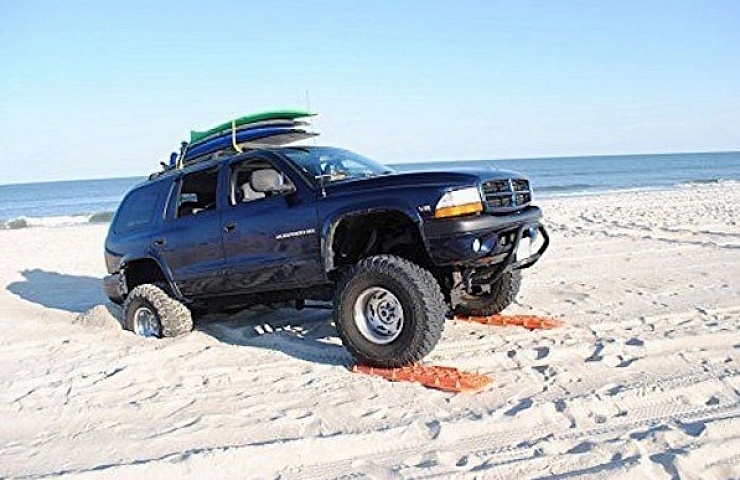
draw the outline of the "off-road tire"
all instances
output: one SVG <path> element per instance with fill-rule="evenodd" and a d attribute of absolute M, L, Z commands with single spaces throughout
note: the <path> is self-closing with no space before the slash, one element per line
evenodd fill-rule
<path fill-rule="evenodd" d="M 491 285 L 491 291 L 476 297 L 463 293 L 459 301 L 462 302 L 455 307 L 455 314 L 466 316 L 488 316 L 498 314 L 514 302 L 519 291 L 521 283 L 521 273 L 518 269 L 504 273 L 498 281 Z"/>
<path fill-rule="evenodd" d="M 390 255 L 378 255 L 361 260 L 346 272 L 342 276 L 337 284 L 334 297 L 334 321 L 342 342 L 359 363 L 379 367 L 397 367 L 406 366 L 418 362 L 434 348 L 440 337 L 444 326 L 446 307 L 439 284 L 430 272 L 405 259 Z M 367 339 L 360 331 L 355 320 L 355 304 L 362 293 L 373 287 L 379 287 L 387 290 L 397 297 L 403 312 L 403 325 L 397 338 L 387 344 L 377 344 Z"/>
<path fill-rule="evenodd" d="M 124 326 L 131 331 L 135 331 L 134 314 L 139 307 L 146 306 L 155 314 L 161 325 L 161 337 L 174 337 L 186 334 L 193 330 L 193 320 L 190 310 L 180 302 L 170 296 L 161 287 L 151 284 L 144 284 L 136 287 L 128 294 L 123 306 Z"/>

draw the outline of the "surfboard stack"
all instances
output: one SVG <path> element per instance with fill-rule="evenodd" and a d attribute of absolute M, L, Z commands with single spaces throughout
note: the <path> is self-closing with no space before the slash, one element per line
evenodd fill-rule
<path fill-rule="evenodd" d="M 190 131 L 190 142 L 184 142 L 174 167 L 179 168 L 193 163 L 217 158 L 222 155 L 250 149 L 280 146 L 319 135 L 309 130 L 310 126 L 306 119 L 315 114 L 301 110 L 275 110 L 247 115 L 222 124 L 205 131 Z"/>

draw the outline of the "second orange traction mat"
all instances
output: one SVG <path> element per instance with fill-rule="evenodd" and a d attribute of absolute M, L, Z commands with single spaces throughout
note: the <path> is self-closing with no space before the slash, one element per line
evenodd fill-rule
<path fill-rule="evenodd" d="M 549 329 L 556 328 L 562 325 L 562 321 L 556 319 L 531 315 L 497 315 L 487 316 L 455 316 L 454 319 L 458 321 L 467 321 L 486 325 L 499 326 L 520 326 L 531 330 L 538 329 Z"/>
<path fill-rule="evenodd" d="M 351 371 L 380 377 L 392 381 L 399 381 L 417 383 L 427 387 L 450 392 L 467 392 L 476 391 L 491 383 L 492 379 L 484 375 L 461 371 L 455 368 L 429 365 L 414 365 L 396 368 L 381 368 L 362 365 L 354 365 Z M 456 316 L 454 320 L 467 321 L 488 325 L 503 326 L 521 326 L 528 329 L 549 329 L 561 326 L 562 322 L 556 319 L 540 317 L 529 315 L 516 315 L 510 316 L 494 315 L 485 317 L 477 316 Z"/>
<path fill-rule="evenodd" d="M 362 365 L 356 365 L 352 367 L 352 371 L 381 377 L 391 381 L 399 381 L 417 383 L 427 387 L 450 392 L 456 392 L 477 391 L 491 382 L 490 378 L 484 375 L 460 371 L 456 368 L 427 365 L 417 365 L 394 368 L 381 368 Z"/>

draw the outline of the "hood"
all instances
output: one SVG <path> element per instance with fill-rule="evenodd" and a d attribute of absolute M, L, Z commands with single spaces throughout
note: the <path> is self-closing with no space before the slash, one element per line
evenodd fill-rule
<path fill-rule="evenodd" d="M 326 184 L 325 188 L 327 192 L 350 192 L 388 188 L 417 187 L 456 187 L 479 186 L 485 181 L 501 179 L 525 179 L 524 175 L 515 172 L 482 168 L 464 168 L 453 170 L 421 170 L 398 172 L 378 176 L 352 179 Z"/>

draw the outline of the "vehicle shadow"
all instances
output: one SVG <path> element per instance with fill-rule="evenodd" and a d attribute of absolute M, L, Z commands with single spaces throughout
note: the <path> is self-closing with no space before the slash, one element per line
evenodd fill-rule
<path fill-rule="evenodd" d="M 6 287 L 8 291 L 28 301 L 50 308 L 64 310 L 75 313 L 82 313 L 98 305 L 109 303 L 102 289 L 102 279 L 88 276 L 72 275 L 38 269 L 21 271 L 24 280 L 11 283 Z"/>
<path fill-rule="evenodd" d="M 290 308 L 274 308 L 259 306 L 230 315 L 210 315 L 196 321 L 195 329 L 223 343 L 236 346 L 245 346 L 277 351 L 301 360 L 328 365 L 350 367 L 353 358 L 337 339 L 329 310 L 308 309 L 300 311 Z M 122 323 L 122 309 L 108 300 L 102 289 L 102 278 L 66 274 L 38 269 L 22 271 L 23 280 L 8 284 L 7 290 L 25 300 L 45 307 L 83 314 L 96 307 L 104 306 L 115 320 Z"/>
<path fill-rule="evenodd" d="M 280 352 L 300 360 L 327 365 L 350 367 L 353 363 L 352 357 L 338 340 L 335 328 L 331 322 L 331 312 L 325 309 L 308 309 L 300 311 L 290 308 L 274 308 L 259 306 L 228 316 L 212 315 L 197 320 L 196 329 L 224 343 L 236 346 L 247 346 Z"/>

